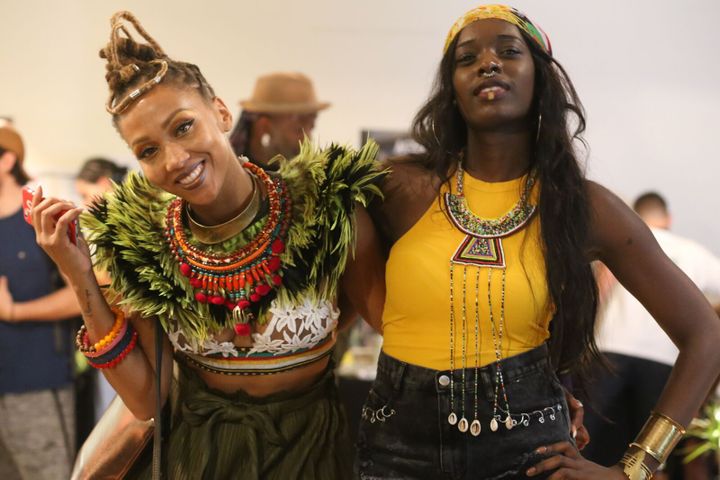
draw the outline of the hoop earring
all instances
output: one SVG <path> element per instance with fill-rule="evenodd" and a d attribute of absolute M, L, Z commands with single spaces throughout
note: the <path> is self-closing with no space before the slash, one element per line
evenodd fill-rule
<path fill-rule="evenodd" d="M 260 141 L 261 145 L 265 148 L 269 148 L 271 141 L 271 137 L 269 133 L 265 133 L 261 136 Z"/>
<path fill-rule="evenodd" d="M 433 134 L 435 140 L 438 146 L 442 146 L 436 133 L 435 129 L 435 125 L 434 120 L 431 120 L 431 130 Z"/>

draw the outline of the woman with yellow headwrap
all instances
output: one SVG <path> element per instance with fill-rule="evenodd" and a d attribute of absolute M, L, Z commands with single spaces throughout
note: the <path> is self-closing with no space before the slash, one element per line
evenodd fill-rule
<path fill-rule="evenodd" d="M 573 146 L 585 129 L 583 110 L 569 77 L 553 56 L 548 37 L 522 13 L 506 6 L 492 5 L 475 8 L 456 21 L 447 38 L 434 90 L 414 121 L 414 134 L 427 153 L 391 161 L 392 173 L 384 182 L 385 201 L 371 212 L 388 242 L 387 293 L 382 320 L 384 342 L 377 377 L 365 405 L 359 441 L 359 476 L 370 479 L 448 478 L 499 479 L 521 478 L 646 479 L 668 456 L 720 370 L 720 325 L 704 297 L 661 251 L 648 229 L 617 197 L 599 185 L 585 179 Z M 622 283 L 648 308 L 680 348 L 680 357 L 666 389 L 645 427 L 617 465 L 607 469 L 583 459 L 577 450 L 569 423 L 568 408 L 557 373 L 569 373 L 582 380 L 590 360 L 599 356 L 592 336 L 598 295 L 589 262 L 601 259 Z"/>

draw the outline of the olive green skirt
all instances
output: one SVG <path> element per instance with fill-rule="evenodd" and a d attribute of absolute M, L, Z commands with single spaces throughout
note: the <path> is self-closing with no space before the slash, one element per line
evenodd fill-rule
<path fill-rule="evenodd" d="M 282 392 L 263 398 L 254 398 L 242 392 L 228 394 L 208 388 L 195 372 L 181 364 L 179 384 L 179 397 L 173 412 L 171 430 L 166 442 L 163 466 L 165 479 L 178 480 L 192 479 L 289 480 L 296 479 L 331 480 L 352 478 L 352 455 L 345 415 L 339 403 L 332 369 L 328 370 L 316 384 L 301 392 Z M 149 463 L 136 478 L 151 479 L 151 469 Z"/>

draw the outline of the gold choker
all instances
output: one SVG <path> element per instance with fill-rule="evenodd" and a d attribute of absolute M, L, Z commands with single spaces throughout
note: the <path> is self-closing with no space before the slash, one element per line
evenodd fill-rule
<path fill-rule="evenodd" d="M 190 230 L 196 239 L 205 244 L 212 245 L 224 242 L 240 233 L 252 223 L 258 213 L 260 204 L 260 191 L 254 176 L 250 175 L 252 183 L 252 191 L 250 200 L 247 206 L 235 217 L 223 223 L 217 225 L 209 226 L 204 225 L 196 221 L 192 216 L 189 204 L 186 204 L 186 211 Z"/>

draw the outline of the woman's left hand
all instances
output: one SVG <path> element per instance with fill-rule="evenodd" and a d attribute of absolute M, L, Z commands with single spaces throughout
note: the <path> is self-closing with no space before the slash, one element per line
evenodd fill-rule
<path fill-rule="evenodd" d="M 554 472 L 547 478 L 551 480 L 571 479 L 600 480 L 626 480 L 627 478 L 618 465 L 609 468 L 598 465 L 584 458 L 573 444 L 569 442 L 563 442 L 538 448 L 536 452 L 548 457 L 526 471 L 527 476 L 532 477 L 545 472 Z"/>

